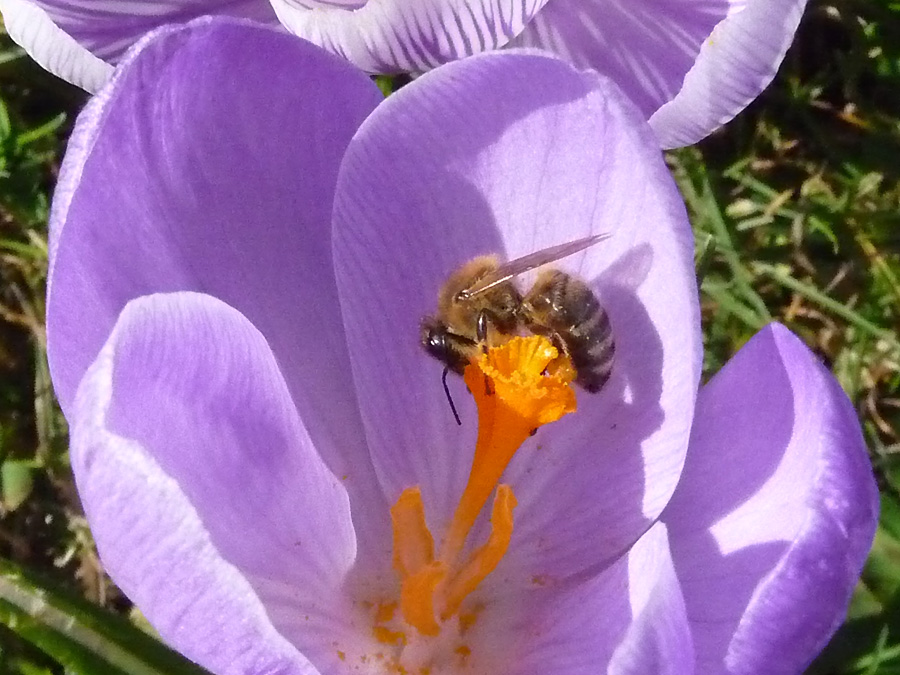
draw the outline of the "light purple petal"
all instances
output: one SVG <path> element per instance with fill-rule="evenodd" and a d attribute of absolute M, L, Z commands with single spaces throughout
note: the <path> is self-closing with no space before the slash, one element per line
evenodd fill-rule
<path fill-rule="evenodd" d="M 442 532 L 457 502 L 471 462 L 476 430 L 474 405 L 458 377 L 449 382 L 464 423 L 455 425 L 441 386 L 441 364 L 427 356 L 419 343 L 419 319 L 434 311 L 439 285 L 454 268 L 475 255 L 493 251 L 510 258 L 593 233 L 610 232 L 612 238 L 559 264 L 589 280 L 609 313 L 618 342 L 618 361 L 610 384 L 599 395 L 579 394 L 579 412 L 541 431 L 521 449 L 506 475 L 520 501 L 509 559 L 518 561 L 500 577 L 564 576 L 622 554 L 661 512 L 676 484 L 686 450 L 699 371 L 700 336 L 690 231 L 682 205 L 651 132 L 613 84 L 543 55 L 506 52 L 472 57 L 426 74 L 388 99 L 362 126 L 350 145 L 340 174 L 335 209 L 335 264 L 362 413 L 376 470 L 390 499 L 410 485 L 421 484 L 432 530 Z"/>
<path fill-rule="evenodd" d="M 697 416 L 683 478 L 663 518 L 669 527 L 676 570 L 681 581 L 697 647 L 698 671 L 710 675 L 786 675 L 802 671 L 840 624 L 874 534 L 877 517 L 877 493 L 855 411 L 834 379 L 796 337 L 779 325 L 769 326 L 752 339 L 701 392 L 698 402 Z"/>
<path fill-rule="evenodd" d="M 544 6 L 547 0 L 416 0 L 412 3 L 401 0 L 362 0 L 358 2 L 334 2 L 310 0 L 271 0 L 282 24 L 294 33 L 347 59 L 359 67 L 370 72 L 422 72 L 448 61 L 500 47 L 521 32 L 526 23 Z"/>
<path fill-rule="evenodd" d="M 265 336 L 276 355 L 298 409 L 320 453 L 353 494 L 366 492 L 383 513 L 387 509 L 373 481 L 352 382 L 332 269 L 330 217 L 338 164 L 351 134 L 382 97 L 371 82 L 351 66 L 285 33 L 220 17 L 164 30 L 140 48 L 78 122 L 74 145 L 66 159 L 51 223 L 51 268 L 48 297 L 48 351 L 55 386 L 64 411 L 70 415 L 74 388 L 106 339 L 120 311 L 130 299 L 155 292 L 190 290 L 212 294 L 242 312 Z"/>
<path fill-rule="evenodd" d="M 610 2 L 606 0 L 552 0 L 511 44 L 549 49 L 577 65 L 592 68 L 612 78 L 641 109 L 652 125 L 663 147 L 677 147 L 695 143 L 734 117 L 771 82 L 792 40 L 807 0 L 664 0 L 660 2 Z"/>
<path fill-rule="evenodd" d="M 29 0 L 0 0 L 0 10 L 7 33 L 42 67 L 69 82 L 90 92 L 97 91 L 112 76 L 113 66 L 92 54 L 56 24 L 44 9 Z"/>
<path fill-rule="evenodd" d="M 807 0 L 747 0 L 743 9 L 732 14 L 719 25 L 704 43 L 696 62 L 686 76 L 678 94 L 653 114 L 650 123 L 665 149 L 693 144 L 733 118 L 763 91 L 773 79 L 792 41 Z"/>
<path fill-rule="evenodd" d="M 217 15 L 251 19 L 277 26 L 277 20 L 268 0 L 167 0 L 163 2 L 151 0 L 32 0 L 34 4 L 42 8 L 53 21 L 80 44 L 98 57 L 112 64 L 117 63 L 128 48 L 146 34 L 157 28 L 169 24 L 182 24 L 204 15 Z"/>
<path fill-rule="evenodd" d="M 302 600 L 307 614 L 330 611 L 328 604 L 355 559 L 356 551 L 346 491 L 321 461 L 297 415 L 278 366 L 262 335 L 239 313 L 218 300 L 200 294 L 182 293 L 150 296 L 130 302 L 80 387 L 71 419 L 73 431 L 72 463 L 81 498 L 106 569 L 170 644 L 216 673 L 317 673 L 274 629 L 253 586 L 281 584 Z"/>
<path fill-rule="evenodd" d="M 586 673 L 607 673 L 611 675 L 694 675 L 693 647 L 683 600 L 674 569 L 664 526 L 656 523 L 628 553 L 598 576 L 566 588 L 536 591 L 510 605 L 509 612 L 526 607 L 526 618 L 512 631 L 516 638 L 505 650 L 516 662 L 509 675 L 533 675 L 537 673 L 552 673 L 556 675 L 582 675 Z"/>
<path fill-rule="evenodd" d="M 673 99 L 680 89 L 686 73 L 692 68 L 703 43 L 739 0 L 638 0 L 630 2 L 611 2 L 607 0 L 553 0 L 538 15 L 515 41 L 514 45 L 548 49 L 580 67 L 594 69 L 614 80 L 648 118 L 663 104 Z"/>

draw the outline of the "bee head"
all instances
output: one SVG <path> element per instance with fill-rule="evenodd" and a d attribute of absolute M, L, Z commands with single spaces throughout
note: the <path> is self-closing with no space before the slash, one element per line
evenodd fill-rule
<path fill-rule="evenodd" d="M 420 340 L 427 353 L 455 372 L 462 373 L 469 360 L 470 354 L 477 344 L 470 339 L 452 332 L 446 324 L 432 317 L 425 317 L 420 326 Z"/>
<path fill-rule="evenodd" d="M 420 336 L 421 342 L 427 352 L 432 356 L 444 362 L 444 354 L 448 351 L 447 340 L 447 336 L 449 332 L 447 326 L 438 320 L 432 317 L 425 317 L 422 321 L 420 327 Z"/>

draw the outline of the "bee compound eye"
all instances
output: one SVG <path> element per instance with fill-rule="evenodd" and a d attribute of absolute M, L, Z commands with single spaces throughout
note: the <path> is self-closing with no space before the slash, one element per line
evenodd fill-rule
<path fill-rule="evenodd" d="M 434 354 L 443 354 L 446 350 L 446 334 L 435 326 L 429 329 L 425 340 L 428 351 Z"/>

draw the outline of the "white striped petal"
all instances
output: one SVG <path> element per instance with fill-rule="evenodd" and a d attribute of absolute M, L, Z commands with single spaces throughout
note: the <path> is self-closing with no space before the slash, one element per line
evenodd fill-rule
<path fill-rule="evenodd" d="M 54 22 L 75 38 L 77 42 L 102 59 L 114 64 L 118 62 L 130 46 L 147 33 L 165 24 L 182 24 L 204 15 L 218 15 L 252 19 L 271 24 L 277 23 L 272 9 L 267 0 L 32 0 L 44 9 Z"/>
<path fill-rule="evenodd" d="M 277 20 L 267 0 L 0 0 L 0 8 L 8 33 L 40 65 L 54 74 L 92 93 L 97 92 L 110 78 L 112 71 L 130 47 L 148 33 L 166 24 L 182 24 L 201 16 L 220 15 L 251 19 L 276 26 Z"/>
<path fill-rule="evenodd" d="M 695 143 L 733 118 L 765 89 L 774 77 L 792 41 L 807 0 L 753 0 L 741 11 L 732 14 L 718 25 L 702 48 L 696 62 L 686 76 L 683 85 L 677 95 L 653 114 L 649 121 L 664 148 L 679 147 Z"/>
<path fill-rule="evenodd" d="M 96 56 L 77 43 L 75 39 L 55 24 L 45 10 L 26 0 L 0 0 L 0 9 L 7 32 L 36 62 L 49 71 L 73 84 L 91 92 L 99 90 L 112 74 L 113 67 Z"/>
<path fill-rule="evenodd" d="M 613 79 L 643 111 L 665 149 L 693 144 L 733 118 L 769 85 L 782 61 L 796 30 L 807 0 L 592 0 L 552 0 L 510 45 L 546 49 L 579 66 L 596 70 Z"/>
<path fill-rule="evenodd" d="M 548 0 L 406 0 L 370 1 L 356 8 L 347 9 L 348 5 L 340 0 L 314 3 L 307 0 L 271 0 L 278 18 L 292 32 L 347 59 L 368 72 L 423 72 L 444 62 L 504 46 L 522 30 Z"/>
<path fill-rule="evenodd" d="M 677 94 L 685 75 L 694 64 L 702 44 L 716 26 L 732 9 L 731 4 L 739 0 L 632 0 L 552 0 L 514 42 L 514 46 L 544 48 L 583 68 L 591 68 L 613 79 L 648 117 Z"/>

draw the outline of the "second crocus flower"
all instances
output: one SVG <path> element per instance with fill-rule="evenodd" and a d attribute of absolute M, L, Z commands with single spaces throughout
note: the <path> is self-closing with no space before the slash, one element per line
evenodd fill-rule
<path fill-rule="evenodd" d="M 693 144 L 735 116 L 771 82 L 792 40 L 807 0 L 685 0 L 614 2 L 607 0 L 355 0 L 351 1 L 241 0 L 178 0 L 161 4 L 152 0 L 87 2 L 83 0 L 0 0 L 0 7 L 9 33 L 49 70 L 94 92 L 106 81 L 127 47 L 150 29 L 169 23 L 181 23 L 204 14 L 248 17 L 273 23 L 276 16 L 290 30 L 372 73 L 423 72 L 445 62 L 510 45 L 543 48 L 579 67 L 594 69 L 617 83 L 649 120 L 663 148 Z"/>

